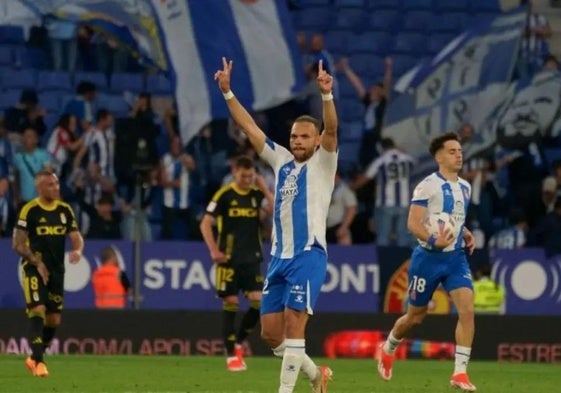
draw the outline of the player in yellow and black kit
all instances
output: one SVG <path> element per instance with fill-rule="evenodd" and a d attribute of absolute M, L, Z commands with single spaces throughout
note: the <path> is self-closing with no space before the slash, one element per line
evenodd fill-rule
<path fill-rule="evenodd" d="M 253 162 L 249 157 L 241 156 L 235 160 L 232 170 L 234 181 L 217 192 L 207 207 L 206 213 L 201 222 L 200 227 L 204 239 L 209 249 L 211 257 L 216 264 L 216 285 L 217 295 L 223 299 L 223 335 L 227 358 L 227 368 L 231 371 L 242 371 L 246 369 L 242 354 L 241 344 L 259 321 L 261 294 L 263 283 L 263 276 L 261 272 L 262 253 L 261 232 L 262 201 L 265 197 L 268 201 L 266 214 L 271 212 L 273 198 L 262 177 L 256 174 Z M 244 315 L 238 330 L 235 329 L 235 320 L 239 305 L 238 295 L 242 290 L 250 303 L 250 308 Z M 219 236 L 215 239 L 212 226 L 216 222 Z"/>
<path fill-rule="evenodd" d="M 13 235 L 13 248 L 21 257 L 21 267 L 23 271 L 23 286 L 28 318 L 30 322 L 30 338 L 32 354 L 24 363 L 34 376 L 47 377 L 49 373 L 43 360 L 44 352 L 54 337 L 56 328 L 60 323 L 63 305 L 65 242 L 66 235 L 70 238 L 72 250 L 69 255 L 69 263 L 78 263 L 82 257 L 83 240 L 78 228 L 72 208 L 60 200 L 59 180 L 54 173 L 42 171 L 35 176 L 35 183 L 39 196 L 25 204 L 20 211 Z"/>

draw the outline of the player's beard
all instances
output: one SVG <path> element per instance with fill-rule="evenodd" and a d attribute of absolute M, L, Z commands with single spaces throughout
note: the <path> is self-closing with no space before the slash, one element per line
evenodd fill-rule
<path fill-rule="evenodd" d="M 298 162 L 304 162 L 310 159 L 312 156 L 314 152 L 314 149 L 306 149 L 304 150 L 298 150 L 297 152 L 293 152 L 295 159 Z"/>

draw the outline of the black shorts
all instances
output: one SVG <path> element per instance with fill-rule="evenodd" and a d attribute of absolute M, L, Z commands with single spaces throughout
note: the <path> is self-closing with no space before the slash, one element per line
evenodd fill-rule
<path fill-rule="evenodd" d="M 216 267 L 216 292 L 218 297 L 224 297 L 232 295 L 236 295 L 241 291 L 245 293 L 262 290 L 264 278 L 261 272 L 261 263 L 255 263 L 234 265 L 230 263 L 218 264 Z"/>
<path fill-rule="evenodd" d="M 26 264 L 23 268 L 23 290 L 27 309 L 40 305 L 45 305 L 47 313 L 60 313 L 63 308 L 64 280 L 64 274 L 59 272 L 54 272 L 50 271 L 49 278 L 47 285 L 44 284 L 42 279 L 34 265 Z"/>

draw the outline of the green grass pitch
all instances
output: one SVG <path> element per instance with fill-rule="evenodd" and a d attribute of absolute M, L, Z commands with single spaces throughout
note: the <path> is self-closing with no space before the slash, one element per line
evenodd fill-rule
<path fill-rule="evenodd" d="M 2 355 L 0 359 L 0 392 L 63 393 L 71 392 L 88 393 L 114 392 L 125 393 L 257 393 L 278 391 L 280 360 L 272 357 L 252 357 L 245 359 L 249 369 L 245 372 L 231 373 L 225 370 L 225 358 L 196 356 L 188 357 L 164 356 L 85 356 L 73 355 L 48 357 L 47 362 L 51 375 L 47 378 L 32 377 L 24 366 L 24 356 Z M 326 359 L 316 359 L 318 363 L 330 365 L 334 372 L 334 377 L 329 387 L 329 393 L 361 393 L 454 392 L 449 386 L 449 377 L 454 362 L 447 361 L 409 360 L 396 362 L 392 382 L 384 382 L 378 378 L 374 360 Z M 561 367 L 553 364 L 525 364 L 482 362 L 471 362 L 469 368 L 471 380 L 478 388 L 478 392 L 501 393 L 551 393 L 561 391 Z M 294 392 L 310 392 L 309 383 L 301 376 Z"/>

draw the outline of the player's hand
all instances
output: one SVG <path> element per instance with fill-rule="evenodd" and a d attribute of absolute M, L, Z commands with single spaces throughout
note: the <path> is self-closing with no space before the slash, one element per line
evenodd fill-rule
<path fill-rule="evenodd" d="M 47 284 L 49 280 L 49 273 L 47 268 L 45 264 L 41 261 L 35 266 L 37 266 L 37 270 L 42 279 L 44 284 L 47 285 Z"/>
<path fill-rule="evenodd" d="M 227 257 L 224 253 L 219 250 L 213 250 L 215 251 L 211 251 L 211 257 L 214 262 L 218 264 L 226 263 L 228 262 L 228 258 Z"/>
<path fill-rule="evenodd" d="M 322 94 L 327 94 L 331 92 L 332 92 L 333 84 L 333 77 L 326 72 L 323 68 L 323 60 L 320 60 L 318 66 L 318 73 L 317 80 L 319 88 Z"/>
<path fill-rule="evenodd" d="M 69 253 L 69 262 L 72 264 L 77 264 L 81 259 L 82 255 L 83 254 L 79 251 L 74 250 Z"/>
<path fill-rule="evenodd" d="M 471 232 L 469 231 L 464 231 L 463 238 L 465 242 L 465 247 L 467 248 L 469 256 L 470 255 L 472 255 L 476 247 L 475 238 Z"/>
<path fill-rule="evenodd" d="M 449 246 L 454 243 L 455 240 L 450 230 L 447 230 L 441 233 L 440 233 L 438 237 L 436 238 L 435 245 L 436 248 L 443 249 Z"/>
<path fill-rule="evenodd" d="M 218 83 L 220 90 L 224 93 L 230 92 L 230 77 L 233 65 L 233 61 L 231 60 L 228 62 L 225 57 L 222 57 L 223 70 L 219 70 L 215 73 L 214 78 Z"/>

